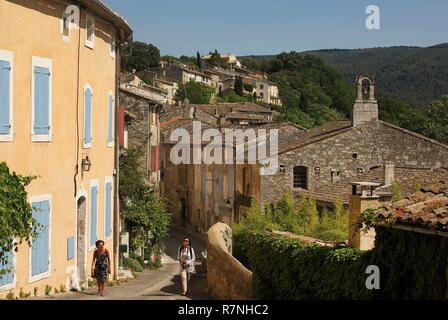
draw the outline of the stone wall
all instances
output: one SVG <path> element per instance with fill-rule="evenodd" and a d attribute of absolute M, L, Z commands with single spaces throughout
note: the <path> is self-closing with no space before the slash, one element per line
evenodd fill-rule
<path fill-rule="evenodd" d="M 283 168 L 275 176 L 261 176 L 261 188 L 260 203 L 262 204 L 280 199 L 287 192 L 298 191 L 293 188 L 293 167 L 298 166 L 304 166 L 308 168 L 308 189 L 315 190 L 327 184 L 332 181 L 332 170 L 336 175 L 339 171 L 340 176 L 335 178 L 343 181 L 375 166 L 381 166 L 389 161 L 397 166 L 407 166 L 427 168 L 432 167 L 448 167 L 448 146 L 432 141 L 421 136 L 379 121 L 372 121 L 322 140 L 279 155 L 279 165 Z"/>
<path fill-rule="evenodd" d="M 207 265 L 207 277 L 208 289 L 216 298 L 224 300 L 251 300 L 253 296 L 252 291 L 252 272 L 248 270 L 236 259 L 231 255 L 232 249 L 232 230 L 228 225 L 221 223 L 216 223 L 208 232 Z"/>

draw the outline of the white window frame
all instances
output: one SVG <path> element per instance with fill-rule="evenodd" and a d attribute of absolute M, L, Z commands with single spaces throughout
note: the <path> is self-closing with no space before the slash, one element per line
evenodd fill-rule
<path fill-rule="evenodd" d="M 104 241 L 108 241 L 112 239 L 113 235 L 113 230 L 114 214 L 113 216 L 114 208 L 114 194 L 113 177 L 111 176 L 106 176 L 104 182 L 105 180 L 104 189 Z M 106 191 L 107 183 L 111 183 L 112 188 L 111 193 L 111 200 L 110 198 L 111 204 L 111 226 L 112 230 L 111 231 L 111 235 L 108 237 L 106 237 L 106 206 L 106 200 L 107 202 Z"/>
<path fill-rule="evenodd" d="M 97 195 L 97 202 L 96 200 L 97 205 L 96 220 L 97 218 L 96 231 L 97 239 L 99 239 L 99 232 L 98 234 L 99 226 L 99 220 L 100 222 L 99 215 L 100 210 L 99 205 L 99 196 L 100 194 L 99 181 L 98 179 L 97 179 L 90 180 L 89 198 L 90 200 L 88 203 L 89 207 L 88 209 L 89 215 L 88 219 L 89 223 L 88 228 L 88 232 L 89 236 L 87 242 L 88 240 L 88 247 L 89 252 L 93 252 L 96 248 L 94 243 L 92 246 L 90 242 L 91 238 L 91 225 L 92 211 L 91 213 L 92 205 L 91 207 L 92 201 L 91 196 L 93 187 L 97 187 L 98 192 Z"/>
<path fill-rule="evenodd" d="M 86 14 L 85 28 L 86 28 L 86 34 L 85 46 L 91 49 L 94 49 L 95 39 L 95 34 L 96 26 L 95 19 L 92 15 L 88 14 Z M 93 33 L 92 40 L 89 40 L 89 31 L 88 24 L 90 20 L 93 24 Z"/>
<path fill-rule="evenodd" d="M 107 100 L 107 117 L 106 117 L 108 121 L 107 124 L 107 134 L 106 139 L 107 147 L 109 148 L 113 148 L 114 146 L 115 135 L 114 124 L 115 116 L 114 118 L 115 102 L 114 96 L 112 90 L 110 90 L 109 93 Z M 111 114 L 112 120 L 111 125 L 112 123 L 111 131 L 112 129 L 112 140 L 110 143 L 108 137 L 109 131 L 109 101 L 111 97 L 112 99 L 112 110 Z"/>
<path fill-rule="evenodd" d="M 32 75 L 31 92 L 31 112 L 32 116 L 31 127 L 31 138 L 32 142 L 51 142 L 53 129 L 52 122 L 52 102 L 53 98 L 52 93 L 52 78 L 53 80 L 52 64 L 53 64 L 51 59 L 33 56 L 32 59 L 32 66 L 31 71 Z M 35 134 L 34 128 L 35 116 L 35 67 L 48 68 L 50 72 L 49 81 L 49 124 L 50 128 L 48 134 L 44 135 Z"/>
<path fill-rule="evenodd" d="M 49 223 L 48 227 L 49 237 L 49 260 L 48 271 L 44 273 L 32 276 L 32 244 L 33 238 L 30 239 L 29 256 L 29 284 L 51 277 L 52 273 L 52 256 L 51 252 L 52 236 L 52 214 L 53 210 L 52 205 L 52 194 L 47 194 L 43 195 L 33 196 L 29 197 L 29 202 L 32 207 L 32 203 L 47 201 L 49 202 Z"/>
<path fill-rule="evenodd" d="M 0 287 L 0 292 L 2 292 L 10 290 L 14 288 L 15 288 L 17 281 L 16 271 L 17 269 L 17 263 L 16 252 L 17 251 L 13 250 L 13 259 L 12 263 L 13 267 L 13 279 L 12 283 L 1 286 Z M 13 242 L 15 242 L 14 239 Z"/>
<path fill-rule="evenodd" d="M 10 51 L 2 50 L 0 48 L 0 60 L 6 61 L 10 63 L 11 70 L 10 71 L 10 76 L 9 81 L 10 79 L 9 88 L 10 89 L 9 96 L 9 105 L 10 125 L 11 125 L 10 129 L 10 133 L 6 135 L 0 135 L 0 142 L 13 142 L 14 136 L 13 112 L 14 108 L 13 107 L 13 91 L 14 93 L 13 87 L 13 83 L 14 83 L 13 79 L 14 67 L 13 63 L 14 57 L 14 53 Z"/>
<path fill-rule="evenodd" d="M 88 82 L 84 87 L 83 94 L 84 109 L 83 116 L 83 133 L 82 137 L 83 141 L 83 149 L 88 149 L 92 148 L 93 138 L 93 119 L 94 99 L 94 93 L 92 87 Z M 90 115 L 90 128 L 91 142 L 89 143 L 85 143 L 84 138 L 85 132 L 85 128 L 86 106 L 86 98 L 85 94 L 88 88 L 89 89 L 90 89 L 92 96 Z"/>

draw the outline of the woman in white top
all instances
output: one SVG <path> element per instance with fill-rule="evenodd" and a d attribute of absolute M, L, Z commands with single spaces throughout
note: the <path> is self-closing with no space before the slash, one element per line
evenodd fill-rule
<path fill-rule="evenodd" d="M 194 264 L 195 260 L 195 254 L 193 249 L 191 246 L 191 240 L 187 238 L 183 240 L 183 245 L 179 248 L 178 253 L 178 260 L 180 265 L 180 269 L 182 284 L 182 295 L 187 295 L 188 283 L 192 273 L 195 273 L 195 268 Z"/>

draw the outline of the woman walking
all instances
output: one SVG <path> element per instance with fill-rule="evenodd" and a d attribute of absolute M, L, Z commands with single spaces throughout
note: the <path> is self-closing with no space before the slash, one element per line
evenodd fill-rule
<path fill-rule="evenodd" d="M 98 240 L 95 245 L 97 249 L 94 251 L 92 263 L 92 278 L 96 278 L 98 287 L 98 295 L 104 296 L 102 295 L 106 287 L 106 283 L 108 279 L 109 274 L 111 273 L 110 264 L 110 258 L 109 251 L 105 248 L 105 244 L 103 240 Z"/>
<path fill-rule="evenodd" d="M 180 264 L 180 268 L 182 284 L 182 295 L 186 295 L 188 288 L 188 284 L 191 277 L 191 274 L 195 272 L 195 268 L 194 264 L 195 260 L 195 255 L 194 250 L 191 246 L 191 240 L 187 238 L 183 240 L 183 243 L 178 252 L 178 260 Z"/>

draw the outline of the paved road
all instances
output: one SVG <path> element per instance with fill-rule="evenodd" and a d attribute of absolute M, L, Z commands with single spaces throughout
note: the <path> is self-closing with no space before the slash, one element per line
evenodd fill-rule
<path fill-rule="evenodd" d="M 141 273 L 134 273 L 136 278 L 119 286 L 115 286 L 107 289 L 103 298 L 96 294 L 96 288 L 90 288 L 83 292 L 72 292 L 40 298 L 43 299 L 68 300 L 209 300 L 213 299 L 207 290 L 207 279 L 202 266 L 201 257 L 201 252 L 205 250 L 206 246 L 204 239 L 196 235 L 191 234 L 173 226 L 170 230 L 170 237 L 165 241 L 166 249 L 166 255 L 162 258 L 163 266 L 161 269 L 148 271 Z M 190 282 L 189 291 L 187 296 L 180 295 L 181 289 L 181 285 L 178 264 L 176 260 L 177 256 L 177 251 L 183 239 L 187 236 L 191 238 L 192 244 L 196 253 L 196 266 L 197 274 L 193 275 Z"/>

